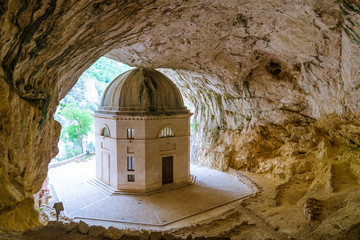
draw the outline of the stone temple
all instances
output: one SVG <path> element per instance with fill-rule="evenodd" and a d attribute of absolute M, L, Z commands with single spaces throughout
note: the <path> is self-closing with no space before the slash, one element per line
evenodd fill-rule
<path fill-rule="evenodd" d="M 190 113 L 185 106 L 180 92 L 174 83 L 163 74 L 155 70 L 146 68 L 136 68 L 122 74 L 109 84 L 103 95 L 101 104 L 94 115 L 95 121 L 96 149 L 96 179 L 118 190 L 144 192 L 160 189 L 164 186 L 183 184 L 189 182 L 190 138 Z"/>

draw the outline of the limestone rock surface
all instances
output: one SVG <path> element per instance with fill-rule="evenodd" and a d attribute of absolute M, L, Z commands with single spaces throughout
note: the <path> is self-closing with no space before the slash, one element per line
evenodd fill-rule
<path fill-rule="evenodd" d="M 304 196 L 326 201 L 344 190 L 344 181 L 347 189 L 358 188 L 360 173 L 360 71 L 360 2 L 355 0 L 286 0 L 170 1 L 93 1 L 79 0 L 57 1 L 46 0 L 32 1 L 4 0 L 0 4 L 0 229 L 22 230 L 39 224 L 32 203 L 32 197 L 40 188 L 47 174 L 47 164 L 57 153 L 57 144 L 61 127 L 53 118 L 58 103 L 72 87 L 81 73 L 100 57 L 104 55 L 133 66 L 159 69 L 178 85 L 184 96 L 193 106 L 194 116 L 192 138 L 192 160 L 221 170 L 238 169 L 251 171 L 283 182 L 275 195 L 281 195 L 290 190 L 286 187 L 297 181 L 304 181 L 308 187 Z M 343 209 L 330 217 L 316 231 L 325 233 L 331 224 L 341 220 L 346 225 L 341 228 L 353 231 L 359 211 L 355 202 L 360 192 L 341 197 L 348 202 Z M 342 231 L 333 230 L 334 237 Z"/>

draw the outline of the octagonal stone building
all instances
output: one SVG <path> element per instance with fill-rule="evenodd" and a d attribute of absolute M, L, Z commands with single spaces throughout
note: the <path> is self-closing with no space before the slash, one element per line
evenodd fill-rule
<path fill-rule="evenodd" d="M 165 186 L 189 183 L 190 173 L 189 165 L 190 159 L 190 118 L 191 114 L 185 106 L 180 92 L 174 83 L 163 74 L 155 70 L 146 68 L 137 68 L 128 71 L 117 77 L 106 89 L 103 95 L 101 104 L 94 115 L 95 120 L 96 164 L 96 179 L 120 191 L 141 192 L 147 192 L 163 188 Z"/>

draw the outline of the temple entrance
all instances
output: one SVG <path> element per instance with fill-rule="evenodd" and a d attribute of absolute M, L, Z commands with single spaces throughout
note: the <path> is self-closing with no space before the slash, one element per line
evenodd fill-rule
<path fill-rule="evenodd" d="M 165 184 L 173 183 L 173 156 L 169 156 L 171 157 L 163 157 L 162 160 L 162 182 L 163 186 Z"/>

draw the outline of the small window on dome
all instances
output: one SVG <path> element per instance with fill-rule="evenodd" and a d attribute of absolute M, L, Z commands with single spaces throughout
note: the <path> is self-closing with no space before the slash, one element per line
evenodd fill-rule
<path fill-rule="evenodd" d="M 174 133 L 173 129 L 168 127 L 167 127 L 163 129 L 160 134 L 160 138 L 170 137 L 174 137 L 175 136 Z"/>
<path fill-rule="evenodd" d="M 110 133 L 108 128 L 106 127 L 104 127 L 101 133 L 101 136 L 108 137 L 110 137 Z"/>

